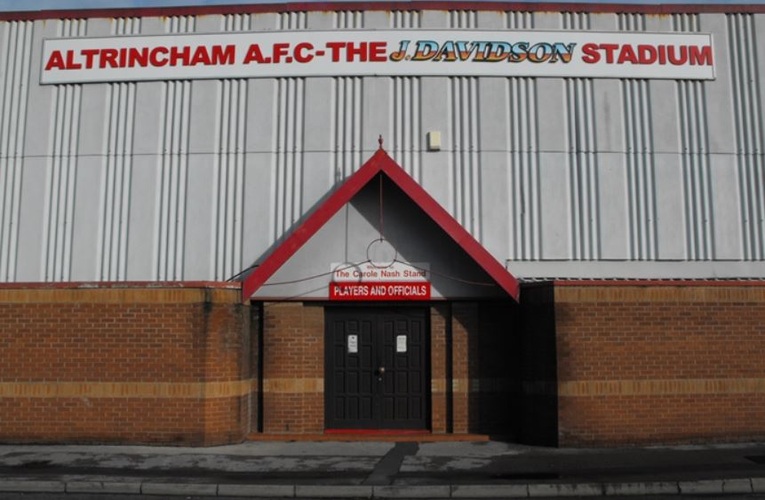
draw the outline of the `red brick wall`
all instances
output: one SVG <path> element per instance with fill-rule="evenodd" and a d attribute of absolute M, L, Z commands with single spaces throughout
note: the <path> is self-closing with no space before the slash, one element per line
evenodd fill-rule
<path fill-rule="evenodd" d="M 264 303 L 263 360 L 263 432 L 268 433 L 321 433 L 324 429 L 324 307 L 296 302 Z"/>
<path fill-rule="evenodd" d="M 430 318 L 431 333 L 430 337 L 431 345 L 431 429 L 433 433 L 440 434 L 452 432 L 453 427 L 452 423 L 453 419 L 452 411 L 453 393 L 451 387 L 451 381 L 452 377 L 450 363 L 452 350 L 446 343 L 451 341 L 451 307 L 444 303 L 432 307 Z"/>
<path fill-rule="evenodd" d="M 300 434 L 324 432 L 324 310 L 321 305 L 287 302 L 241 305 L 238 286 L 226 284 L 114 284 L 84 285 L 72 284 L 26 285 L 0 285 L 0 440 L 7 442 L 97 442 L 208 445 L 241 441 L 249 432 Z M 512 329 L 495 314 L 484 315 L 485 305 L 466 302 L 431 307 L 431 425 L 434 433 L 484 432 L 486 421 L 508 422 L 498 402 L 507 400 L 507 375 L 500 369 L 509 363 L 504 343 Z"/>
<path fill-rule="evenodd" d="M 507 437 L 516 435 L 518 416 L 520 412 L 520 354 L 519 347 L 520 331 L 513 322 L 518 310 L 509 299 L 505 301 L 467 302 L 457 302 L 434 306 L 431 311 L 432 428 L 434 433 L 449 432 L 460 434 L 470 433 L 499 435 Z"/>
<path fill-rule="evenodd" d="M 477 303 L 453 303 L 452 308 L 452 333 L 451 337 L 452 347 L 452 379 L 453 396 L 452 401 L 453 433 L 467 433 L 471 423 L 469 419 L 470 413 L 470 395 L 471 383 L 470 376 L 471 366 L 478 364 L 478 357 L 475 348 L 471 350 L 470 339 L 480 333 L 477 331 L 478 319 Z"/>
<path fill-rule="evenodd" d="M 253 387 L 249 309 L 241 304 L 239 287 L 229 285 L 103 285 L 99 288 L 73 285 L 5 285 L 0 290 L 0 438 L 4 442 L 100 442 L 190 444 L 206 445 L 241 441 L 249 430 Z"/>
<path fill-rule="evenodd" d="M 513 365 L 509 357 L 519 355 L 505 349 L 514 334 L 509 321 L 500 321 L 498 313 L 506 314 L 509 302 L 486 307 L 473 302 L 450 304 L 445 303 L 434 305 L 430 310 L 431 428 L 433 433 L 458 433 L 494 431 L 501 430 L 500 434 L 509 435 L 508 427 L 513 425 L 509 395 L 512 385 L 510 372 L 502 369 Z M 309 434 L 324 432 L 324 308 L 320 305 L 295 302 L 264 303 L 263 346 L 263 432 L 270 434 Z"/>
<path fill-rule="evenodd" d="M 522 441 L 568 446 L 759 440 L 765 436 L 765 285 L 748 283 L 706 284 L 609 283 L 585 282 L 525 287 L 520 308 L 508 303 L 443 303 L 431 307 L 431 423 L 433 432 L 510 434 Z M 0 294 L 0 440 L 7 442 L 91 442 L 209 444 L 237 442 L 259 425 L 268 433 L 316 433 L 324 430 L 324 315 L 322 306 L 298 303 L 269 303 L 251 309 L 263 317 L 251 319 L 250 307 L 241 305 L 236 285 L 103 285 L 96 289 L 74 285 L 1 285 Z M 263 408 L 256 406 L 259 383 Z"/>
<path fill-rule="evenodd" d="M 555 317 L 557 340 L 559 435 L 561 445 L 609 445 L 686 442 L 765 440 L 765 286 L 744 283 L 667 285 L 657 284 L 555 284 Z"/>

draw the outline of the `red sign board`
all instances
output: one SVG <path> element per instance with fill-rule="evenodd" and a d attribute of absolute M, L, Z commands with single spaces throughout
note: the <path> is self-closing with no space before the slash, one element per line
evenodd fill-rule
<path fill-rule="evenodd" d="M 329 284 L 329 300 L 358 301 L 421 300 L 430 300 L 431 294 L 431 284 L 427 282 L 333 282 Z"/>

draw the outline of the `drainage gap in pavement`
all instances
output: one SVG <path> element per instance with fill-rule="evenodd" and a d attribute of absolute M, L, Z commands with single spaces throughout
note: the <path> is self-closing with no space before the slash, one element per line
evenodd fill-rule
<path fill-rule="evenodd" d="M 419 448 L 418 442 L 397 442 L 393 448 L 385 455 L 375 467 L 371 474 L 363 481 L 362 485 L 388 485 L 392 484 L 393 477 L 398 473 L 405 457 L 416 454 Z"/>

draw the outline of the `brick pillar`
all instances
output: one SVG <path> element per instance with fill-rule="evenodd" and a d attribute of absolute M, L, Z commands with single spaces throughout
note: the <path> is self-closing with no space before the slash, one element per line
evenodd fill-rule
<path fill-rule="evenodd" d="M 263 352 L 263 432 L 268 433 L 316 433 L 324 431 L 324 319 L 323 308 L 296 302 L 266 303 L 264 307 Z"/>
<path fill-rule="evenodd" d="M 476 330 L 478 314 L 477 303 L 454 303 L 452 321 L 452 363 L 453 379 L 452 383 L 453 391 L 453 433 L 469 433 L 469 418 L 470 376 L 470 355 L 469 336 L 477 334 Z"/>
<path fill-rule="evenodd" d="M 431 425 L 433 434 L 440 434 L 448 432 L 448 416 L 449 410 L 447 406 L 447 383 L 451 381 L 447 379 L 447 326 L 450 321 L 450 309 L 448 304 L 439 304 L 431 308 L 431 383 Z"/>

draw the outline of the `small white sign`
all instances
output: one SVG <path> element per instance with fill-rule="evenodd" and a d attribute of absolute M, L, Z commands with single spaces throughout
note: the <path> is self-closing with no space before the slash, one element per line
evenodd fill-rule
<path fill-rule="evenodd" d="M 358 336 L 354 334 L 352 335 L 348 335 L 347 338 L 347 346 L 348 352 L 349 354 L 353 354 L 358 353 Z"/>
<path fill-rule="evenodd" d="M 405 335 L 398 335 L 396 338 L 396 352 L 399 353 L 403 353 L 407 352 L 407 336 Z"/>
<path fill-rule="evenodd" d="M 384 267 L 368 262 L 358 264 L 346 263 L 331 263 L 332 281 L 337 283 L 344 282 L 375 282 L 398 283 L 404 282 L 409 283 L 426 283 L 430 281 L 429 263 L 406 263 L 397 261 L 392 264 Z"/>

